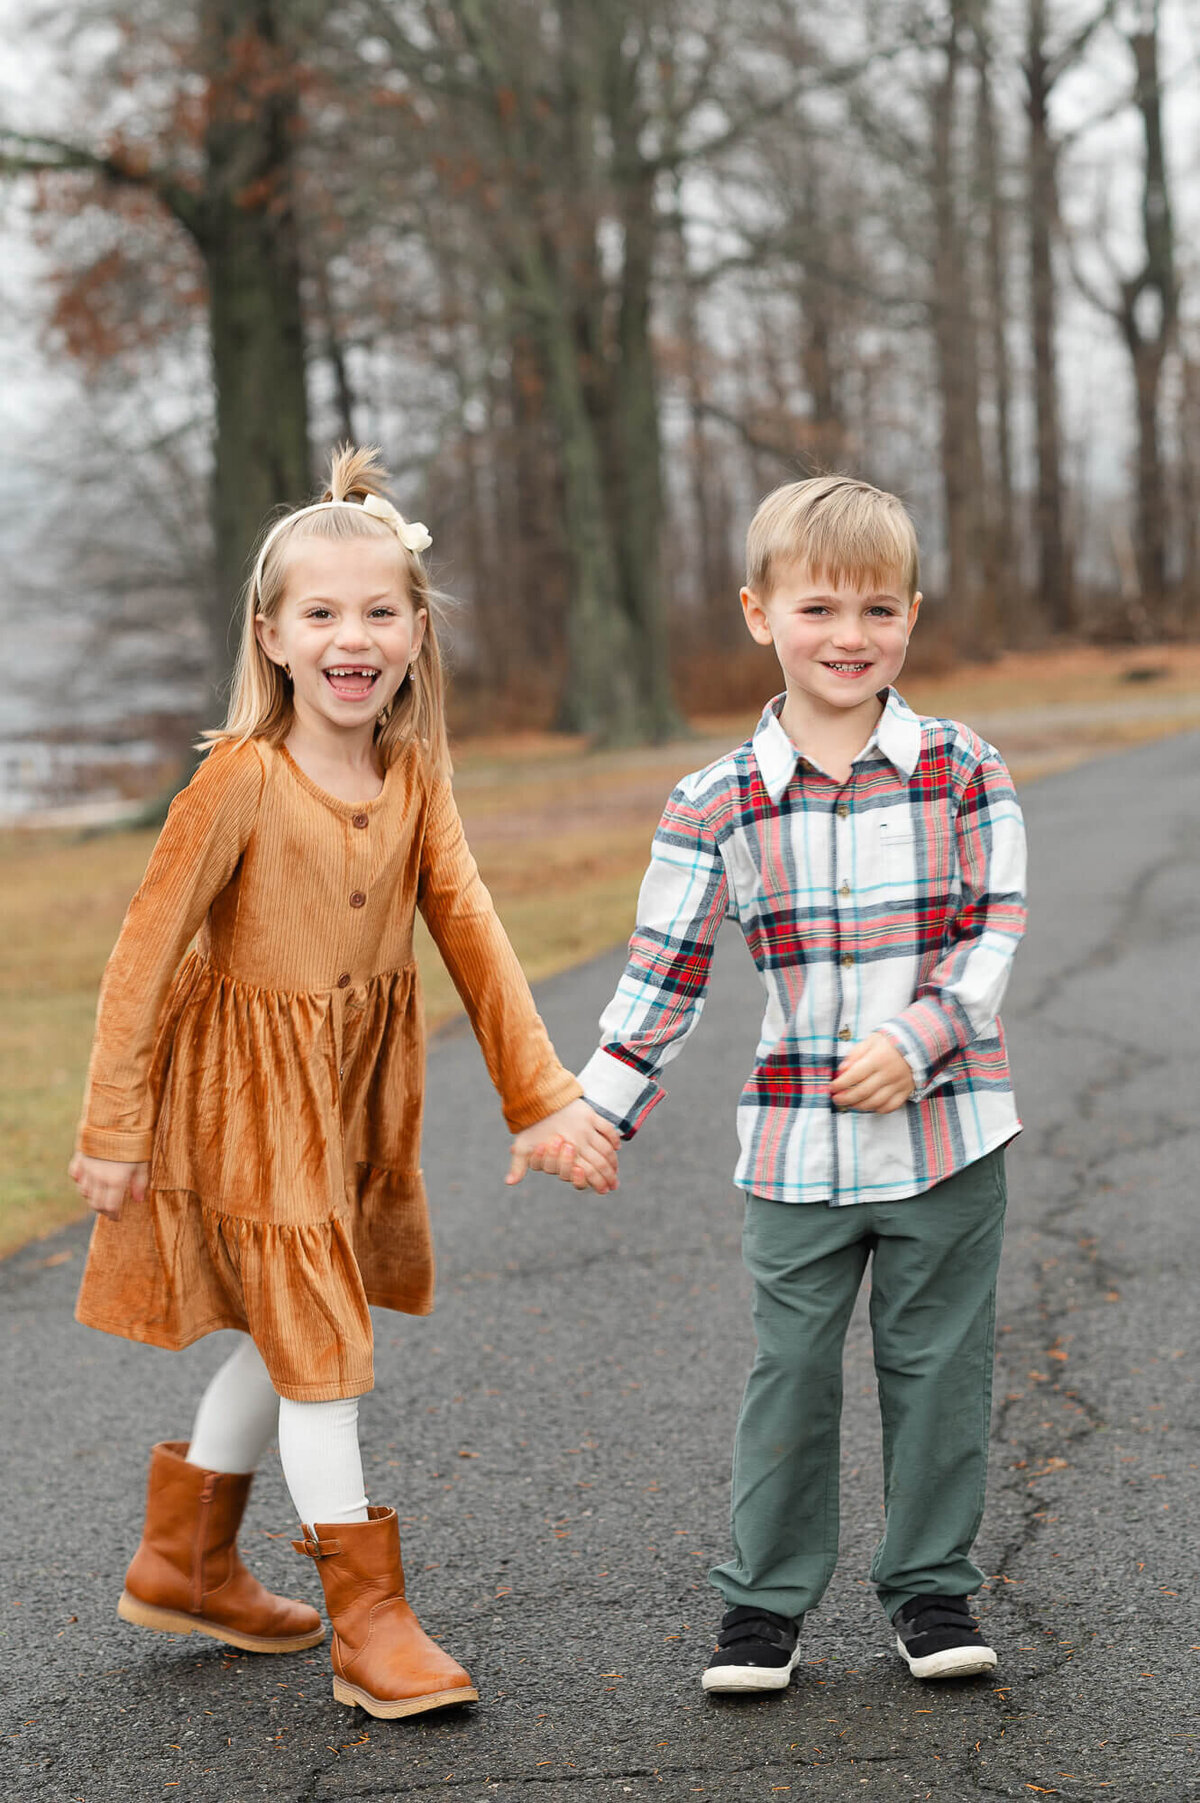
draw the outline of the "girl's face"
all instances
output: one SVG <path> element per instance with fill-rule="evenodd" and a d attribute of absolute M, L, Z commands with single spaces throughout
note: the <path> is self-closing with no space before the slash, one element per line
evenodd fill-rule
<path fill-rule="evenodd" d="M 256 619 L 256 634 L 267 656 L 280 666 L 290 666 L 298 721 L 354 733 L 373 726 L 377 715 L 392 701 L 418 654 L 425 633 L 426 610 L 413 608 L 399 549 L 382 538 L 340 539 L 298 538 L 288 552 L 284 594 L 274 617 Z"/>

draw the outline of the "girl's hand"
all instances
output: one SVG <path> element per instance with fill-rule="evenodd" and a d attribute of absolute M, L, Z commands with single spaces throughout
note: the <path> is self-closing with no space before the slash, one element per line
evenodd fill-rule
<path fill-rule="evenodd" d="M 136 1203 L 143 1201 L 147 1190 L 149 1165 L 145 1162 L 129 1163 L 99 1159 L 76 1152 L 68 1167 L 68 1173 L 91 1209 L 114 1220 L 119 1219 L 126 1194 Z"/>
<path fill-rule="evenodd" d="M 618 1188 L 617 1148 L 620 1136 L 615 1128 L 596 1113 L 580 1098 L 525 1130 L 513 1139 L 510 1169 L 505 1181 L 510 1185 L 519 1183 L 528 1169 L 540 1171 L 571 1183 L 577 1189 L 589 1188 L 602 1195 Z"/>
<path fill-rule="evenodd" d="M 835 1108 L 885 1113 L 897 1111 L 907 1102 L 915 1087 L 912 1071 L 904 1057 L 885 1035 L 876 1032 L 868 1035 L 845 1055 L 831 1086 L 831 1095 Z"/>

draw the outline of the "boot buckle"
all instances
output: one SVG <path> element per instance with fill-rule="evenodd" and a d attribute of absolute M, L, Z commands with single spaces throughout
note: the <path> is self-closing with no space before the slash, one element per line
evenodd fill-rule
<path fill-rule="evenodd" d="M 298 1553 L 316 1560 L 326 1557 L 335 1556 L 342 1551 L 340 1541 L 329 1539 L 322 1539 L 315 1535 L 309 1525 L 301 1523 L 304 1539 L 292 1541 L 293 1548 Z"/>

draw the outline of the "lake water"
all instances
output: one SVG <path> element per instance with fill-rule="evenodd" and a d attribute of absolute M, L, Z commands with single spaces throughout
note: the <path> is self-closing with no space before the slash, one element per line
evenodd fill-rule
<path fill-rule="evenodd" d="M 202 691 L 192 673 L 173 674 L 170 650 L 156 634 L 105 635 L 82 613 L 14 605 L 0 588 L 0 639 L 11 680 L 0 688 L 0 824 L 30 823 L 68 809 L 99 819 L 121 812 L 121 804 L 145 799 L 166 784 L 196 726 Z"/>

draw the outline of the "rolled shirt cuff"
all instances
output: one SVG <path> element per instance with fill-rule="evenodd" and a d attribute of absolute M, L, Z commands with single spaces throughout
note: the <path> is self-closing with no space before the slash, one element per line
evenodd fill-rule
<path fill-rule="evenodd" d="M 904 1058 L 913 1075 L 914 1089 L 908 1099 L 910 1103 L 920 1102 L 947 1080 L 940 1070 L 930 1069 L 925 1048 L 920 1038 L 908 1026 L 900 1016 L 874 1029 L 889 1039 Z"/>
<path fill-rule="evenodd" d="M 655 1079 L 600 1047 L 579 1074 L 585 1098 L 594 1110 L 618 1129 L 624 1139 L 634 1136 L 649 1113 L 664 1097 L 666 1092 Z"/>

